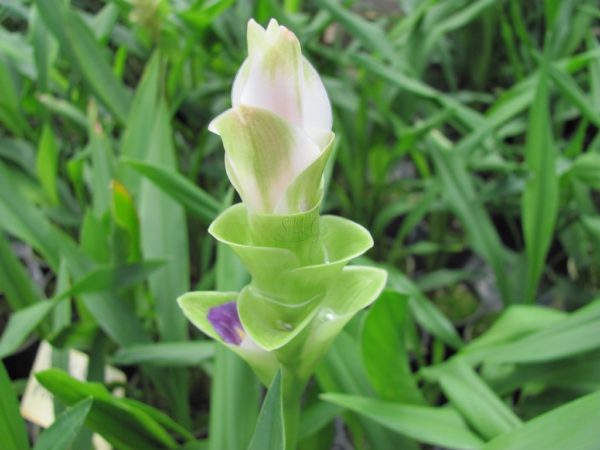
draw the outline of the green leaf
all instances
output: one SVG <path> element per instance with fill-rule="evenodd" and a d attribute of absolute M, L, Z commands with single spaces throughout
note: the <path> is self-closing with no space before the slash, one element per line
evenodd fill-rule
<path fill-rule="evenodd" d="M 88 109 L 88 124 L 89 128 L 88 132 L 89 142 L 88 146 L 91 156 L 92 165 L 91 176 L 91 186 L 93 202 L 93 209 L 97 217 L 101 217 L 105 212 L 109 210 L 111 198 L 110 186 L 113 177 L 114 167 L 114 157 L 110 140 L 106 135 L 98 118 L 98 114 L 97 107 L 95 102 L 90 102 Z"/>
<path fill-rule="evenodd" d="M 485 356 L 485 362 L 492 362 L 523 363 L 549 361 L 577 355 L 600 347 L 600 334 L 598 330 L 600 326 L 600 300 L 596 300 L 587 306 L 539 331 L 516 341 L 495 348 Z"/>
<path fill-rule="evenodd" d="M 186 336 L 185 317 L 181 315 L 175 299 L 189 289 L 189 265 L 187 227 L 183 208 L 147 180 L 143 181 L 141 190 L 139 208 L 142 251 L 146 258 L 167 258 L 165 266 L 151 276 L 149 282 L 151 292 L 155 300 L 156 316 L 159 333 L 163 339 L 173 341 L 184 340 Z M 156 112 L 151 127 L 151 141 L 144 160 L 175 171 L 176 165 L 169 115 L 165 101 L 161 100 L 156 107 Z"/>
<path fill-rule="evenodd" d="M 316 371 L 316 379 L 323 392 L 341 392 L 364 397 L 372 394 L 372 390 L 370 385 L 361 360 L 359 343 L 354 340 L 347 332 L 342 331 L 334 342 Z M 377 449 L 391 449 L 399 447 L 410 449 L 416 448 L 412 442 L 403 439 L 399 440 L 398 436 L 386 430 L 381 426 L 361 416 L 345 415 L 344 420 L 356 442 L 365 435 L 372 448 Z"/>
<path fill-rule="evenodd" d="M 42 301 L 18 311 L 10 316 L 9 322 L 0 340 L 0 359 L 14 352 L 34 329 L 39 325 L 59 301 L 71 297 L 102 291 L 108 289 L 118 289 L 125 288 L 138 283 L 147 277 L 147 275 L 162 265 L 162 262 L 155 262 L 151 261 L 117 268 L 111 267 L 103 267 L 92 270 L 80 279 L 70 288 L 62 292 L 49 301 Z"/>
<path fill-rule="evenodd" d="M 479 449 L 483 442 L 478 436 L 471 432 L 460 416 L 450 409 L 444 409 L 437 407 L 417 406 L 394 403 L 363 397 L 340 394 L 327 393 L 320 396 L 323 400 L 331 402 L 349 409 L 382 425 L 398 433 L 427 444 L 450 448 L 473 449 Z"/>
<path fill-rule="evenodd" d="M 334 0 L 319 0 L 318 3 L 321 7 L 328 11 L 331 15 L 345 26 L 351 34 L 361 40 L 370 49 L 378 52 L 384 57 L 390 61 L 397 61 L 397 56 L 389 38 L 385 34 L 383 29 L 369 22 Z"/>
<path fill-rule="evenodd" d="M 78 402 L 89 397 L 93 397 L 93 404 L 85 424 L 109 441 L 115 447 L 134 450 L 143 449 L 154 450 L 176 448 L 176 443 L 167 431 L 150 415 L 145 410 L 148 406 L 144 405 L 139 408 L 134 400 L 119 399 L 111 395 L 102 384 L 81 382 L 72 378 L 66 373 L 56 369 L 50 369 L 36 374 L 38 381 L 55 396 L 68 405 L 73 405 Z"/>
<path fill-rule="evenodd" d="M 333 404 L 319 401 L 312 405 L 303 409 L 299 429 L 299 436 L 300 440 L 306 439 L 312 436 L 318 432 L 329 423 L 333 421 L 342 412 L 342 408 Z"/>
<path fill-rule="evenodd" d="M 20 100 L 18 94 L 20 90 L 12 73 L 11 68 L 7 60 L 0 53 L 0 124 L 2 124 L 18 137 L 23 136 L 28 127 L 20 108 Z"/>
<path fill-rule="evenodd" d="M 112 363 L 120 365 L 131 365 L 146 364 L 155 366 L 178 367 L 192 367 L 197 366 L 214 356 L 214 343 L 207 341 L 198 341 L 199 342 L 157 343 L 136 345 L 122 348 L 115 353 L 112 358 Z"/>
<path fill-rule="evenodd" d="M 125 123 L 127 118 L 130 102 L 128 93 L 113 73 L 105 58 L 103 50 L 96 41 L 92 32 L 74 8 L 65 5 L 60 0 L 36 0 L 36 5 L 43 20 L 50 31 L 55 35 L 59 42 L 62 50 L 93 91 L 114 114 L 120 122 Z"/>
<path fill-rule="evenodd" d="M 410 369 L 409 360 L 404 337 L 408 318 L 408 296 L 385 290 L 370 309 L 364 322 L 362 334 L 362 355 L 366 371 L 374 388 L 381 398 L 387 400 L 394 400 L 409 404 L 423 404 L 421 395 Z"/>
<path fill-rule="evenodd" d="M 25 196 L 15 184 L 10 172 L 4 164 L 0 161 L 0 217 L 2 217 L 2 226 L 8 232 L 22 239 L 42 254 L 44 258 L 53 269 L 58 270 L 60 257 L 59 242 L 55 230 L 46 218 Z"/>
<path fill-rule="evenodd" d="M 14 253 L 8 240 L 0 228 L 0 290 L 6 299 L 12 310 L 17 310 L 36 303 L 43 297 L 38 288 Z"/>
<path fill-rule="evenodd" d="M 409 305 L 412 313 L 415 317 L 416 321 L 429 332 L 448 345 L 456 349 L 460 348 L 464 345 L 456 330 L 452 324 L 443 314 L 419 289 L 411 280 L 395 268 L 385 266 L 388 273 L 388 287 L 400 293 L 409 295 L 410 299 Z"/>
<path fill-rule="evenodd" d="M 8 450 L 29 450 L 28 439 L 24 422 L 20 414 L 18 401 L 10 379 L 2 362 L 0 362 L 0 436 L 2 436 L 2 441 L 3 449 Z"/>
<path fill-rule="evenodd" d="M 38 326 L 44 319 L 56 304 L 54 301 L 42 301 L 22 309 L 12 314 L 11 315 L 0 340 L 0 359 L 10 355 L 18 349 L 25 340 Z"/>
<path fill-rule="evenodd" d="M 548 100 L 548 92 L 546 74 L 541 73 L 539 79 L 534 100 L 531 107 L 525 152 L 525 160 L 529 175 L 523 194 L 521 206 L 523 221 L 523 229 L 528 266 L 527 273 L 527 301 L 533 301 L 535 297 L 538 283 L 543 271 L 546 255 L 551 243 L 558 210 L 559 190 L 555 166 L 555 150 L 552 142 Z"/>
<path fill-rule="evenodd" d="M 513 431 L 500 436 L 493 440 L 483 447 L 483 450 L 529 450 L 533 449 L 556 450 L 572 449 L 583 450 L 596 450 L 600 441 L 600 427 L 598 427 L 598 412 L 600 408 L 600 392 L 595 392 L 552 410 L 530 421 Z"/>
<path fill-rule="evenodd" d="M 139 220 L 133 199 L 125 186 L 116 180 L 112 180 L 110 187 L 111 189 L 111 212 L 113 219 L 118 226 L 124 229 L 128 233 L 129 241 L 129 251 L 130 259 L 137 260 L 141 257 L 140 241 Z"/>
<path fill-rule="evenodd" d="M 124 163 L 132 167 L 149 180 L 164 193 L 168 195 L 205 223 L 209 224 L 215 219 L 222 209 L 221 204 L 215 199 L 186 178 L 175 172 L 166 170 L 160 166 L 129 159 L 123 159 Z"/>
<path fill-rule="evenodd" d="M 269 388 L 261 409 L 256 426 L 255 431 L 249 446 L 247 450 L 280 450 L 285 449 L 285 430 L 283 414 L 282 383 L 281 372 L 278 371 Z"/>
<path fill-rule="evenodd" d="M 521 421 L 464 361 L 455 358 L 439 367 L 435 367 L 424 370 L 425 376 L 435 379 L 439 382 L 445 394 L 450 401 L 466 420 L 472 428 L 476 430 L 483 438 L 490 439 L 515 429 L 521 425 Z"/>
<path fill-rule="evenodd" d="M 550 326 L 558 322 L 566 317 L 565 313 L 545 307 L 530 305 L 513 305 L 505 310 L 495 323 L 482 335 L 474 339 L 466 346 L 461 349 L 460 356 L 466 356 L 470 362 L 476 362 L 485 359 L 485 355 L 493 354 L 496 349 L 507 343 L 514 342 L 519 343 L 525 337 Z"/>
<path fill-rule="evenodd" d="M 93 398 L 86 398 L 77 403 L 59 415 L 51 426 L 40 435 L 33 450 L 61 450 L 70 448 L 74 440 L 84 424 L 93 403 Z"/>
<path fill-rule="evenodd" d="M 453 213 L 459 218 L 465 229 L 473 249 L 483 257 L 492 269 L 504 303 L 507 304 L 516 301 L 511 295 L 507 272 L 508 260 L 508 255 L 492 222 L 488 213 L 476 193 L 471 176 L 467 170 L 464 160 L 455 152 L 449 151 L 449 144 L 440 133 L 432 133 L 434 147 L 432 153 L 433 160 L 440 179 L 444 196 Z"/>
<path fill-rule="evenodd" d="M 569 172 L 579 181 L 596 190 L 600 190 L 600 155 L 597 153 L 584 153 L 575 159 Z"/>
<path fill-rule="evenodd" d="M 152 273 L 164 265 L 164 261 L 144 261 L 144 262 L 114 267 L 115 266 L 102 266 L 95 268 L 87 273 L 76 281 L 71 288 L 70 288 L 56 297 L 59 299 L 108 290 L 115 290 L 124 289 L 136 285 L 145 279 Z"/>
<path fill-rule="evenodd" d="M 149 124 L 154 123 L 159 96 L 160 76 L 160 55 L 157 51 L 147 63 L 141 80 L 137 88 L 120 144 L 120 155 L 137 160 L 145 160 L 152 133 L 149 132 Z M 138 195 L 141 181 L 139 175 L 124 166 L 120 165 L 121 172 L 119 177 L 134 195 Z"/>
<path fill-rule="evenodd" d="M 38 177 L 48 196 L 52 203 L 57 204 L 59 201 L 57 182 L 58 158 L 58 149 L 55 140 L 54 133 L 50 125 L 46 124 L 43 128 L 38 148 L 36 164 L 36 169 Z"/>
<path fill-rule="evenodd" d="M 576 107 L 578 108 L 583 116 L 598 127 L 600 127 L 600 113 L 596 111 L 592 103 L 588 94 L 583 92 L 581 89 L 570 75 L 551 64 L 549 64 L 547 68 L 550 77 L 559 91 Z"/>

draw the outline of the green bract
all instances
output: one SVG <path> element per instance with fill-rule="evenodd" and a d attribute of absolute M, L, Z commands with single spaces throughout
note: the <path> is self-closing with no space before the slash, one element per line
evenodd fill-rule
<path fill-rule="evenodd" d="M 319 215 L 323 193 L 323 171 L 331 152 L 334 135 L 331 131 L 331 109 L 327 95 L 315 70 L 301 54 L 299 44 L 293 34 L 272 20 L 266 31 L 251 20 L 248 29 L 249 55 L 236 77 L 232 97 L 233 107 L 216 118 L 210 125 L 210 130 L 220 135 L 224 143 L 227 174 L 244 202 L 228 208 L 211 224 L 209 231 L 217 240 L 231 248 L 239 257 L 251 275 L 251 282 L 238 293 L 193 292 L 183 295 L 178 301 L 186 316 L 203 332 L 226 345 L 248 362 L 264 384 L 269 384 L 279 368 L 292 375 L 295 380 L 306 381 L 330 343 L 354 315 L 377 298 L 386 281 L 386 271 L 368 267 L 346 267 L 349 262 L 369 249 L 374 244 L 366 228 L 344 218 Z"/>

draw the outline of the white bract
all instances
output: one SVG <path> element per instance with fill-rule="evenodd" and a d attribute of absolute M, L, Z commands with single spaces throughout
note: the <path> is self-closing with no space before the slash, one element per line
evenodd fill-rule
<path fill-rule="evenodd" d="M 319 199 L 321 175 L 333 137 L 331 105 L 323 84 L 315 69 L 301 53 L 299 41 L 293 33 L 272 19 L 265 30 L 252 19 L 248 24 L 248 56 L 237 73 L 232 90 L 232 108 L 215 118 L 209 126 L 209 130 L 221 136 L 226 152 L 225 162 L 228 176 L 251 213 L 286 214 L 305 211 L 315 206 Z"/>

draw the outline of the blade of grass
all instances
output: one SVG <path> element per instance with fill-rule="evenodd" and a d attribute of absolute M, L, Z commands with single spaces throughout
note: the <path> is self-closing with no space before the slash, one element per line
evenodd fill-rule
<path fill-rule="evenodd" d="M 66 55 L 72 64 L 81 74 L 83 78 L 92 90 L 113 113 L 122 124 L 126 122 L 130 104 L 129 94 L 124 87 L 114 75 L 104 56 L 104 52 L 97 42 L 90 29 L 73 7 L 68 6 L 57 0 L 36 0 L 35 3 L 44 22 L 60 43 L 61 49 Z"/>
<path fill-rule="evenodd" d="M 39 301 L 42 297 L 41 292 L 22 265 L 14 253 L 7 239 L 0 228 L 0 289 L 8 303 L 13 311 L 32 305 Z"/>
<path fill-rule="evenodd" d="M 57 417 L 54 423 L 40 435 L 33 450 L 60 450 L 69 448 L 84 424 L 93 403 L 93 398 L 86 398 L 77 403 Z"/>
<path fill-rule="evenodd" d="M 159 166 L 129 159 L 121 160 L 127 165 L 132 167 L 155 184 L 161 191 L 169 196 L 183 206 L 190 212 L 207 224 L 213 221 L 222 209 L 221 204 L 211 196 L 186 178 L 174 172 L 166 170 Z"/>
<path fill-rule="evenodd" d="M 28 439 L 24 422 L 20 415 L 18 401 L 10 379 L 2 362 L 0 360 L 0 436 L 2 436 L 2 444 L 4 449 L 9 450 L 29 450 Z"/>
<path fill-rule="evenodd" d="M 205 341 L 197 341 L 199 342 L 156 343 L 131 346 L 122 348 L 115 353 L 112 358 L 112 363 L 120 365 L 131 365 L 146 364 L 155 366 L 186 367 L 190 367 L 197 366 L 214 356 L 215 346 L 213 342 Z"/>
<path fill-rule="evenodd" d="M 394 431 L 423 443 L 446 448 L 479 449 L 483 443 L 481 439 L 473 433 L 456 413 L 446 409 L 433 407 L 409 405 L 341 394 L 326 393 L 321 395 L 322 399 L 347 408 L 384 426 Z"/>
<path fill-rule="evenodd" d="M 484 207 L 478 199 L 470 176 L 466 169 L 464 162 L 456 153 L 447 149 L 449 145 L 440 133 L 432 132 L 432 140 L 433 146 L 431 154 L 442 185 L 445 198 L 454 213 L 462 222 L 472 246 L 486 261 L 494 272 L 499 290 L 505 305 L 515 301 L 511 294 L 507 271 L 509 265 L 507 260 L 508 255 L 491 220 Z"/>
<path fill-rule="evenodd" d="M 490 439 L 518 428 L 522 422 L 463 360 L 454 359 L 441 366 L 423 370 L 425 377 L 431 377 L 439 382 L 445 394 L 470 425 L 485 439 Z"/>
<path fill-rule="evenodd" d="M 512 450 L 527 450 L 537 448 L 547 450 L 561 450 L 565 449 L 594 450 L 600 441 L 600 429 L 597 422 L 597 413 L 600 408 L 600 391 L 568 403 L 558 408 L 552 410 L 526 423 L 522 426 L 493 440 L 483 447 L 483 450 L 501 450 L 510 448 Z"/>
<path fill-rule="evenodd" d="M 551 131 L 551 122 L 549 116 L 547 79 L 545 72 L 541 72 L 539 79 L 534 100 L 531 108 L 525 153 L 525 160 L 529 175 L 523 194 L 521 208 L 523 219 L 523 231 L 528 265 L 527 272 L 527 281 L 526 300 L 531 302 L 535 299 L 538 283 L 543 271 L 545 259 L 551 242 L 558 211 L 559 189 L 555 166 L 555 150 L 552 142 Z"/>

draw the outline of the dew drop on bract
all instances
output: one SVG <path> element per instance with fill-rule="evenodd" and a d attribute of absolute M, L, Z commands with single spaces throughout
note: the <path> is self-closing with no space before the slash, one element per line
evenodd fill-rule
<path fill-rule="evenodd" d="M 284 331 L 290 331 L 293 329 L 293 325 L 291 323 L 285 322 L 281 320 L 278 320 L 276 323 L 277 328 Z"/>
<path fill-rule="evenodd" d="M 322 308 L 318 315 L 319 319 L 323 321 L 329 321 L 333 320 L 337 317 L 334 311 L 330 308 Z"/>

